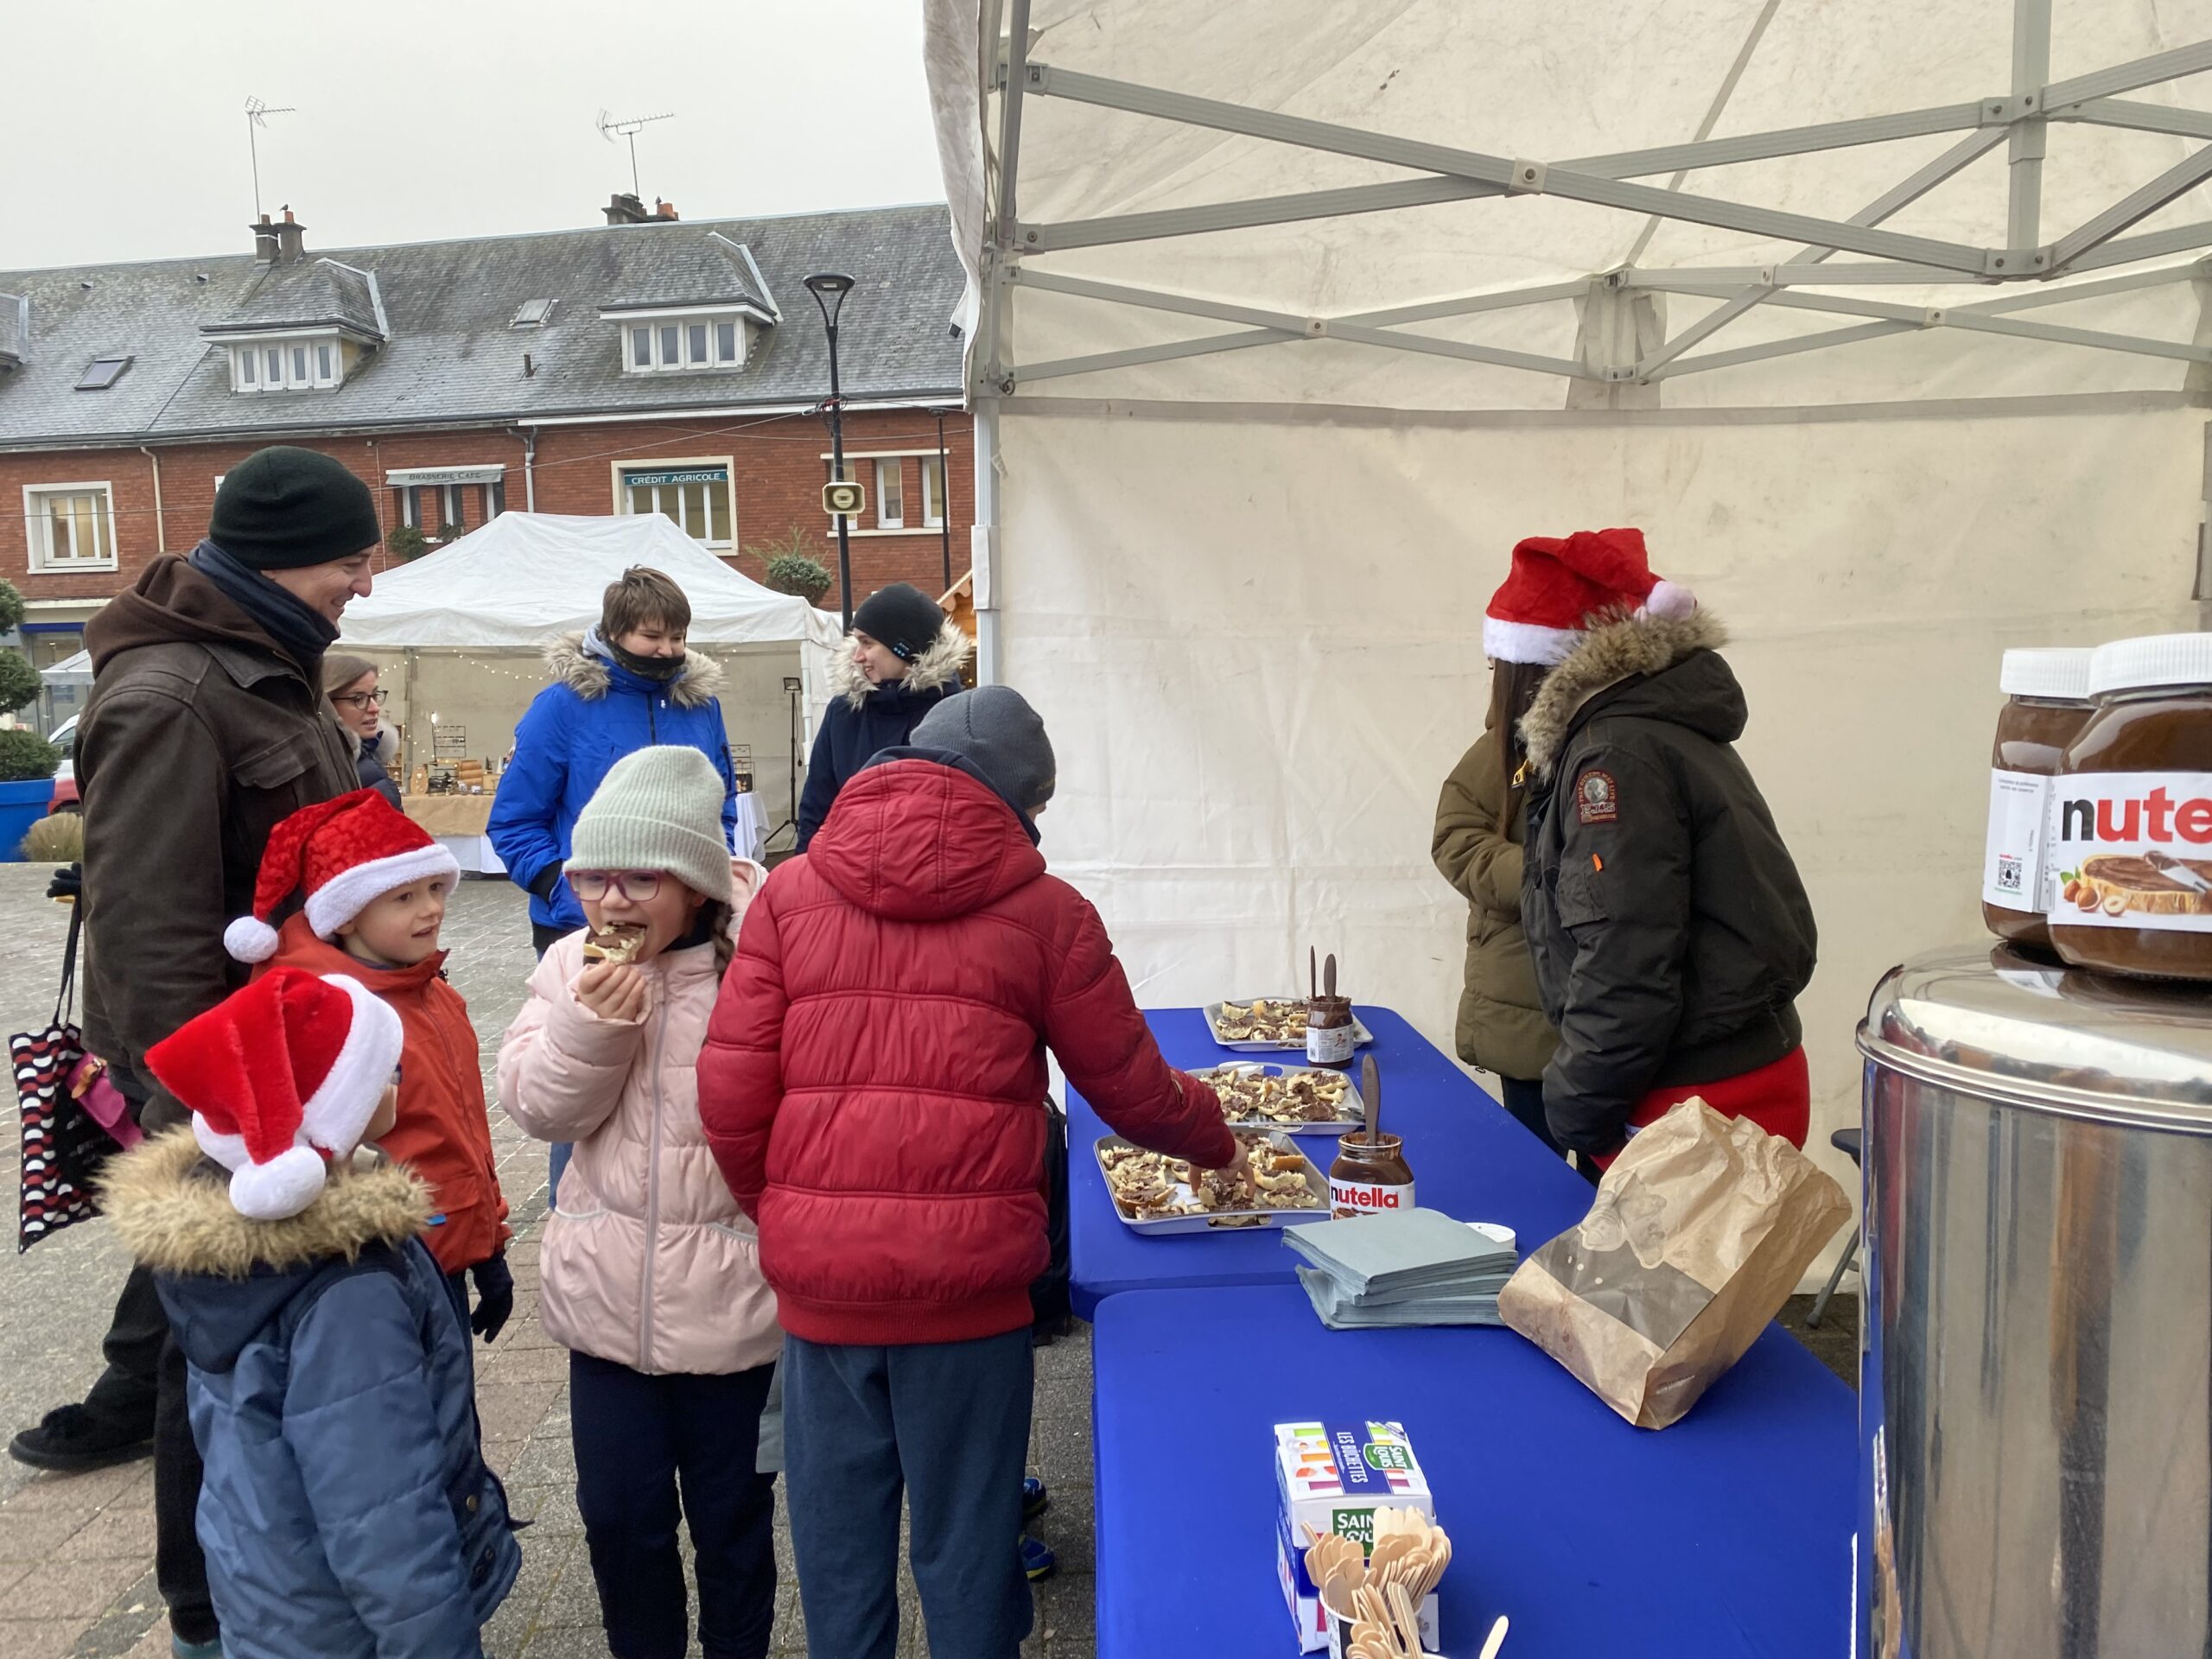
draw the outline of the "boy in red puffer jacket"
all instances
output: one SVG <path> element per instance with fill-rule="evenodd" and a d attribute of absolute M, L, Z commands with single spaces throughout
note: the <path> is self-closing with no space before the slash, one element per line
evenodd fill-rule
<path fill-rule="evenodd" d="M 890 1659 L 897 1643 L 896 1558 L 901 1485 L 912 1509 L 913 1562 L 932 1651 L 972 1659 L 1012 1659 L 1031 1625 L 1030 1599 L 1016 1553 L 1032 1391 L 1030 1285 L 1048 1259 L 1043 1170 L 1047 1045 L 1077 1090 L 1128 1140 L 1210 1168 L 1240 1160 L 1211 1090 L 1166 1065 L 1138 1010 L 1095 910 L 1046 870 L 1033 820 L 1051 796 L 1056 771 L 1041 721 L 1017 692 L 995 686 L 946 699 L 915 728 L 912 747 L 885 751 L 846 785 L 807 853 L 773 874 L 747 915 L 698 1066 L 702 1118 L 722 1173 L 760 1228 L 760 1259 L 784 1326 L 785 1474 L 810 1650 L 845 1659 Z"/>
<path fill-rule="evenodd" d="M 373 789 L 362 789 L 307 808 L 280 822 L 270 838 L 258 874 L 252 915 L 234 920 L 224 933 L 226 947 L 238 960 L 264 964 L 256 976 L 283 966 L 356 979 L 399 1014 L 404 1036 L 396 1126 L 379 1143 L 387 1155 L 411 1167 L 430 1187 L 435 1211 L 423 1241 L 445 1279 L 462 1327 L 491 1342 L 512 1313 L 515 1287 L 504 1254 L 508 1234 L 484 1095 L 478 1041 L 464 1000 L 443 976 L 440 937 L 448 897 L 460 874 L 453 855 Z M 276 930 L 270 920 L 296 893 L 304 905 Z M 473 1275 L 478 1300 L 472 1316 L 467 1281 Z"/>

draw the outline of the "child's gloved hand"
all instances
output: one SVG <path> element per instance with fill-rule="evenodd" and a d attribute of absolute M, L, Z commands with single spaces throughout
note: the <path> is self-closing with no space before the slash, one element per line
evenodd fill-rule
<path fill-rule="evenodd" d="M 501 1253 L 477 1264 L 470 1271 L 479 1299 L 469 1322 L 472 1331 L 480 1334 L 487 1344 L 494 1339 L 512 1315 L 515 1303 L 514 1278 Z"/>

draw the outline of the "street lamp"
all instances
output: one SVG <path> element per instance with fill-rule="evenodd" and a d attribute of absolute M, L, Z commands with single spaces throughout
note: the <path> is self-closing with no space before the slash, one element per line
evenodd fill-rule
<path fill-rule="evenodd" d="M 845 299 L 855 284 L 852 277 L 842 274 L 824 271 L 804 277 L 804 285 L 813 294 L 824 321 L 830 358 L 830 392 L 829 405 L 833 447 L 833 479 L 843 482 L 842 434 L 842 403 L 838 354 L 839 314 Z M 851 583 L 848 514 L 836 515 L 838 545 L 839 576 L 843 625 L 848 632 L 852 627 L 854 607 Z"/>

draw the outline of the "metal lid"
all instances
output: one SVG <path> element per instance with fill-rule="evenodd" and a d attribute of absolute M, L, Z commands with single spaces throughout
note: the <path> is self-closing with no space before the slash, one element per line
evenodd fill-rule
<path fill-rule="evenodd" d="M 1883 1067 L 1946 1088 L 2061 1116 L 2212 1135 L 2212 987 L 2130 980 L 2054 965 L 2001 945 L 1983 944 L 1930 951 L 1889 971 L 1876 986 L 1857 1039 L 1861 1052 Z"/>
<path fill-rule="evenodd" d="M 2091 648 L 2006 649 L 2001 659 L 2000 690 L 2009 696 L 2086 702 L 2089 696 L 2088 678 Z"/>
<path fill-rule="evenodd" d="M 2149 636 L 2113 641 L 2095 648 L 2091 654 L 2088 690 L 2091 696 L 2118 691 L 2166 686 L 2212 686 L 2212 633 L 2196 632 Z"/>

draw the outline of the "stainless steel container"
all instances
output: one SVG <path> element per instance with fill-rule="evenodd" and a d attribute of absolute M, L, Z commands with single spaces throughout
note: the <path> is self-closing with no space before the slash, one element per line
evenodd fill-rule
<path fill-rule="evenodd" d="M 1876 988 L 1859 1041 L 1865 1056 L 1865 1233 L 1858 1652 L 1868 1659 L 2162 1659 L 2212 1652 L 2212 989 L 2100 977 L 2037 963 L 2001 946 L 1935 952 L 1892 971 Z"/>

